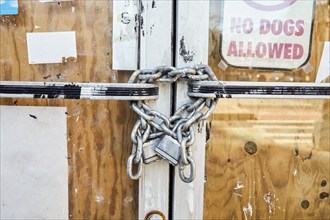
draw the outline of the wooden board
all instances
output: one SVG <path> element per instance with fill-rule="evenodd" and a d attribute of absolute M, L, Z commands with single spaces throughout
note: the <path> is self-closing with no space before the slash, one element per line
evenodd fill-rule
<path fill-rule="evenodd" d="M 49 3 L 41 3 L 37 1 L 19 1 L 19 16 L 0 16 L 0 72 L 1 80 L 32 81 L 64 81 L 87 82 L 127 82 L 130 73 L 112 71 L 112 1 L 92 1 L 84 0 Z M 67 107 L 68 129 L 69 197 L 69 218 L 74 219 L 136 219 L 138 208 L 138 182 L 130 180 L 126 175 L 126 161 L 131 150 L 130 131 L 137 116 L 130 110 L 126 101 L 98 101 L 27 99 L 1 99 L 0 103 L 10 105 L 63 106 Z M 45 31 L 76 31 L 77 51 L 77 61 L 70 60 L 62 64 L 52 64 L 32 65 L 28 64 L 26 44 L 26 32 L 42 32 Z"/>
<path fill-rule="evenodd" d="M 258 123 L 249 123 L 250 127 L 242 127 L 248 120 L 238 118 L 232 120 L 212 121 L 211 137 L 206 154 L 206 175 L 207 179 L 205 193 L 204 218 L 234 219 L 282 219 L 286 218 L 291 219 L 295 218 L 304 219 L 328 219 L 330 213 L 329 200 L 326 196 L 329 191 L 329 169 L 330 159 L 329 144 L 330 136 L 328 111 L 322 111 L 324 116 L 316 117 L 312 130 L 304 130 L 304 124 L 295 124 L 295 120 L 287 118 L 285 109 L 280 100 L 249 100 L 255 107 L 263 101 L 278 107 L 282 106 L 283 115 L 268 116 L 274 123 L 284 117 L 286 122 L 290 122 L 296 126 L 291 133 L 287 132 L 286 123 L 280 123 L 275 133 L 272 127 L 266 129 L 254 125 Z M 309 114 L 304 112 L 304 107 L 300 107 L 301 100 L 295 100 L 296 108 L 290 110 L 303 117 Z M 314 100 L 315 112 L 321 107 L 326 109 L 330 101 L 318 101 Z M 237 100 L 219 101 L 224 110 L 236 104 Z M 256 146 L 247 144 L 251 140 Z M 255 111 L 254 107 L 250 107 L 251 113 Z M 254 120 L 258 121 L 257 113 Z M 243 103 L 242 108 L 246 108 Z M 326 182 L 326 186 L 321 186 Z"/>
<path fill-rule="evenodd" d="M 330 213 L 329 191 L 330 171 L 330 159 L 329 100 L 235 100 L 220 100 L 211 123 L 210 139 L 206 149 L 206 177 L 204 203 L 204 219 L 329 219 Z M 219 44 L 218 34 L 211 17 L 209 63 L 219 79 L 226 80 L 253 81 L 275 81 L 279 80 L 301 82 L 314 82 L 316 75 L 324 42 L 330 40 L 329 31 L 329 6 L 327 1 L 317 1 L 315 16 L 311 63 L 314 69 L 311 73 L 307 74 L 300 70 L 292 72 L 278 72 L 254 71 L 229 68 L 224 71 L 218 66 L 220 59 L 218 52 Z M 252 141 L 255 145 L 247 142 Z"/>

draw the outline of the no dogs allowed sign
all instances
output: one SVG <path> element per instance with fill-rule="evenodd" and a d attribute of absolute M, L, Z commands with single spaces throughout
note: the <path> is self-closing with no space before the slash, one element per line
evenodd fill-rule
<path fill-rule="evenodd" d="M 297 69 L 305 65 L 308 61 L 310 56 L 313 21 L 315 4 L 314 0 L 224 0 L 223 3 L 222 31 L 220 51 L 221 56 L 224 62 L 230 66 L 236 67 L 249 68 L 271 69 L 292 70 Z"/>

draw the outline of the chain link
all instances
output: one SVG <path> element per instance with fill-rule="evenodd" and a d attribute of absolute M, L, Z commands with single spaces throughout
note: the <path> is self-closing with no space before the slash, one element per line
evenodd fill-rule
<path fill-rule="evenodd" d="M 140 116 L 132 130 L 131 137 L 133 143 L 132 152 L 128 159 L 127 166 L 127 173 L 130 178 L 134 179 L 138 179 L 142 173 L 143 166 L 142 153 L 142 148 L 144 143 L 152 139 L 161 137 L 168 135 L 177 140 L 180 145 L 179 175 L 183 182 L 189 183 L 193 181 L 195 177 L 195 163 L 192 154 L 192 146 L 195 140 L 195 134 L 194 125 L 205 120 L 212 113 L 216 106 L 218 98 L 191 98 L 192 101 L 183 105 L 169 118 L 163 114 L 153 109 L 144 101 L 131 101 L 129 106 Z M 181 68 L 177 68 L 170 66 L 161 66 L 151 70 L 138 70 L 134 72 L 128 82 L 129 83 L 173 83 L 180 79 L 186 78 L 191 81 L 217 81 L 216 77 L 208 65 L 197 65 L 191 67 Z M 137 174 L 132 174 L 133 163 L 138 166 Z M 190 175 L 186 177 L 184 171 L 187 166 L 190 166 Z"/>

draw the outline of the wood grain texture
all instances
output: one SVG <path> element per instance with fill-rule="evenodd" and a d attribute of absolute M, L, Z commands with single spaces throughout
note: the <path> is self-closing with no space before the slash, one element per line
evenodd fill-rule
<path fill-rule="evenodd" d="M 112 2 L 104 0 L 92 1 L 86 0 L 57 3 L 43 3 L 33 0 L 19 1 L 19 16 L 0 16 L 0 29 L 1 53 L 0 62 L 1 80 L 34 81 L 63 81 L 86 82 L 127 82 L 130 72 L 116 72 L 111 70 L 112 12 Z M 131 149 L 130 131 L 136 118 L 135 114 L 129 109 L 127 102 L 123 101 L 97 101 L 34 99 L 1 99 L 0 104 L 5 105 L 67 106 L 68 130 L 69 197 L 69 218 L 74 219 L 132 219 L 137 218 L 138 202 L 138 182 L 129 180 L 126 174 L 126 161 Z M 27 57 L 26 32 L 44 32 L 47 31 L 76 31 L 77 41 L 77 51 L 78 57 L 76 61 L 70 59 L 67 63 L 59 64 L 29 65 Z"/>
<path fill-rule="evenodd" d="M 210 138 L 206 152 L 206 173 L 207 181 L 205 185 L 204 208 L 204 219 L 330 219 L 330 202 L 329 197 L 330 165 L 330 137 L 329 100 L 233 100 L 220 100 L 213 117 Z M 324 41 L 329 41 L 329 5 L 327 1 L 317 1 L 311 60 L 314 70 L 309 74 L 305 74 L 301 69 L 294 72 L 274 72 L 241 70 L 229 68 L 224 72 L 217 66 L 220 60 L 218 52 L 219 44 L 218 33 L 210 29 L 210 41 L 209 62 L 219 79 L 238 81 L 289 81 L 293 79 L 297 82 L 313 82 L 315 79 L 323 48 Z M 256 149 L 250 146 L 248 152 L 244 147 L 249 140 L 256 144 Z"/>
<path fill-rule="evenodd" d="M 330 139 L 328 112 L 315 118 L 314 122 L 296 123 L 296 119 L 285 119 L 286 123 L 255 123 L 258 119 L 258 108 L 259 103 L 267 103 L 276 106 L 282 106 L 283 115 L 290 111 L 294 111 L 302 119 L 309 113 L 304 113 L 304 107 L 298 107 L 304 100 L 291 100 L 297 107 L 288 109 L 282 105 L 281 100 L 250 100 L 250 106 L 243 103 L 238 103 L 246 112 L 249 108 L 254 115 L 254 119 L 239 118 L 219 121 L 212 120 L 211 138 L 207 147 L 206 166 L 207 181 L 205 186 L 204 219 L 295 219 L 328 219 L 330 213 L 329 198 L 319 198 L 322 192 L 329 193 L 329 185 L 330 154 L 328 144 Z M 238 100 L 222 100 L 219 104 L 218 114 L 237 105 Z M 315 111 L 322 111 L 323 106 L 329 106 L 329 101 L 313 101 L 309 102 L 315 107 Z M 244 148 L 248 141 L 253 141 L 256 145 L 256 153 L 250 155 Z M 281 120 L 281 115 L 276 114 L 268 119 L 274 122 Z M 312 125 L 315 129 L 321 124 L 321 131 L 313 129 L 305 130 L 306 125 Z M 304 200 L 310 201 L 307 209 L 301 208 Z M 312 140 L 317 137 L 321 140 L 315 145 Z M 326 187 L 320 187 L 323 180 L 328 183 Z M 287 143 L 279 142 L 284 139 L 288 139 Z M 314 135 L 310 137 L 306 134 Z"/>

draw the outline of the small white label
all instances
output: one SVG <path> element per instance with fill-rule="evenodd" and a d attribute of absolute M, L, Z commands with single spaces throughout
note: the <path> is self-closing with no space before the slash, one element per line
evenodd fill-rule
<path fill-rule="evenodd" d="M 28 54 L 29 64 L 37 64 L 58 63 L 62 63 L 63 59 L 72 58 L 77 58 L 76 41 L 76 35 L 74 31 L 68 32 L 41 32 L 27 33 L 27 40 Z"/>

